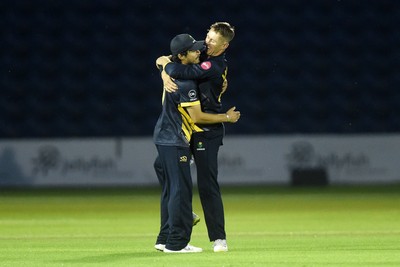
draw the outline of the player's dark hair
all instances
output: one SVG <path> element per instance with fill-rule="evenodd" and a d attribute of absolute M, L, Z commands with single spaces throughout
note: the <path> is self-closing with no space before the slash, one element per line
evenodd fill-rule
<path fill-rule="evenodd" d="M 171 61 L 172 60 L 173 62 L 180 63 L 181 63 L 181 61 L 178 56 L 179 55 L 172 55 Z M 188 52 L 189 51 L 186 51 L 179 53 L 181 56 L 187 56 Z"/>
<path fill-rule="evenodd" d="M 235 28 L 227 22 L 215 22 L 215 23 L 211 25 L 209 30 L 211 30 L 211 29 L 220 34 L 221 34 L 222 37 L 225 38 L 228 43 L 234 38 L 235 34 Z"/>

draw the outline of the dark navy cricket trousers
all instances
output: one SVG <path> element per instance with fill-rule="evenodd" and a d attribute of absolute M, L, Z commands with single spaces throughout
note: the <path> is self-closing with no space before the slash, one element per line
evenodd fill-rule
<path fill-rule="evenodd" d="M 161 216 L 161 221 L 160 232 L 156 242 L 159 244 L 166 244 L 166 248 L 172 250 L 179 250 L 183 248 L 189 243 L 192 231 L 193 224 L 192 209 L 192 196 L 193 188 L 190 170 L 190 164 L 191 152 L 189 147 L 165 146 L 157 145 L 158 155 L 159 155 L 154 164 L 155 169 L 162 189 L 160 208 Z"/>
<path fill-rule="evenodd" d="M 224 130 L 224 126 L 220 126 L 209 131 L 192 133 L 191 148 L 195 161 L 197 172 L 197 183 L 201 202 L 204 214 L 208 232 L 209 240 L 214 241 L 218 239 L 226 239 L 225 224 L 224 209 L 218 179 L 218 154 L 220 146 L 223 144 Z"/>

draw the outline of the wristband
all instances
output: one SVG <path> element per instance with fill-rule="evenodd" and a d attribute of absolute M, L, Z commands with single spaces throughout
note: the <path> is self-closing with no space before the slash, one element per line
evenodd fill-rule
<path fill-rule="evenodd" d="M 230 122 L 230 117 L 227 113 L 226 115 L 227 121 Z"/>

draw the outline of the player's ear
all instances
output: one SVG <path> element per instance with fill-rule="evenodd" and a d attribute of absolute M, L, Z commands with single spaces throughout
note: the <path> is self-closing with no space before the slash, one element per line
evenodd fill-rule
<path fill-rule="evenodd" d="M 229 45 L 229 42 L 225 42 L 223 46 L 225 50 L 226 49 L 227 49 Z"/>

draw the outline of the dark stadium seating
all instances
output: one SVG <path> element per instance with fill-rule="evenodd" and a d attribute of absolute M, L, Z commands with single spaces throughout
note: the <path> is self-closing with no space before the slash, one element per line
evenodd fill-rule
<path fill-rule="evenodd" d="M 161 80 L 154 64 L 156 56 L 169 53 L 169 41 L 174 35 L 185 32 L 191 33 L 196 39 L 204 39 L 208 26 L 215 21 L 230 21 L 236 28 L 236 36 L 228 50 L 229 72 L 229 89 L 223 99 L 225 110 L 234 104 L 243 114 L 237 125 L 227 125 L 228 134 L 359 133 L 391 133 L 400 131 L 400 35 L 398 29 L 400 22 L 400 2 L 387 0 L 372 1 L 340 0 L 334 1 L 322 0 L 300 1 L 296 0 L 268 1 L 173 1 L 167 5 L 164 1 L 128 1 L 100 0 L 96 1 L 8 0 L 0 2 L 0 38 L 0 138 L 86 137 L 125 136 L 150 136 L 159 113 L 161 102 Z"/>

